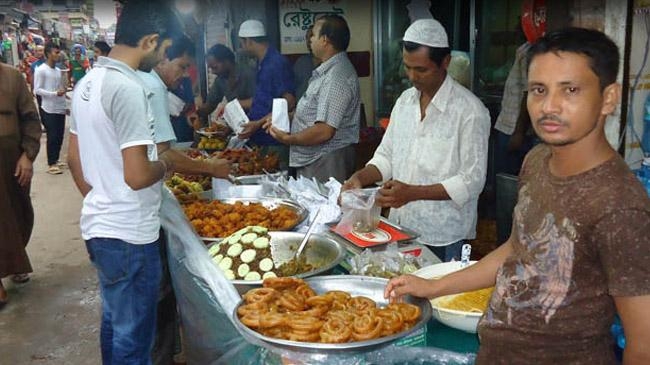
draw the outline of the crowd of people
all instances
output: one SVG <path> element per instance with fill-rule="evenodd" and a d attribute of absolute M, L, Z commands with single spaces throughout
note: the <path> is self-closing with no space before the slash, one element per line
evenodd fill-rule
<path fill-rule="evenodd" d="M 451 52 L 445 28 L 435 19 L 418 19 L 409 26 L 402 39 L 402 61 L 411 86 L 395 101 L 386 133 L 370 162 L 355 172 L 354 145 L 358 142 L 361 111 L 360 83 L 347 53 L 351 35 L 347 21 L 339 15 L 320 16 L 305 37 L 309 52 L 295 67 L 269 42 L 264 24 L 258 20 L 243 21 L 238 31 L 240 51 L 257 61 L 254 69 L 237 62 L 234 51 L 218 43 L 207 50 L 206 64 L 217 77 L 210 87 L 206 102 L 194 109 L 190 80 L 196 51 L 170 7 L 148 1 L 130 1 L 122 8 L 113 48 L 97 43 L 92 63 L 82 47 L 73 48 L 70 60 L 55 43 L 48 42 L 19 70 L 0 65 L 3 97 L 0 101 L 0 162 L 2 205 L 0 227 L 5 234 L 0 259 L 0 276 L 24 283 L 32 269 L 25 251 L 34 220 L 28 191 L 39 148 L 40 120 L 46 129 L 48 174 L 61 174 L 63 162 L 59 160 L 67 113 L 71 116 L 67 165 L 83 200 L 80 227 L 91 261 L 97 270 L 102 299 L 101 354 L 104 364 L 148 363 L 156 325 L 156 309 L 162 273 L 160 219 L 163 180 L 176 172 L 227 178 L 231 165 L 220 158 L 193 160 L 174 148 L 173 142 L 187 140 L 228 102 L 237 99 L 250 120 L 236 136 L 266 153 L 276 153 L 295 175 L 324 180 L 334 177 L 343 183 L 342 191 L 379 184 L 377 205 L 390 208 L 390 220 L 418 230 L 424 243 L 444 262 L 459 258 L 461 245 L 476 236 L 477 202 L 486 179 L 490 115 L 479 99 L 447 73 Z M 425 280 L 407 275 L 392 279 L 386 288 L 385 297 L 395 300 L 406 294 L 429 298 L 496 285 L 487 313 L 479 325 L 481 344 L 477 363 L 541 363 L 612 364 L 613 358 L 607 329 L 617 311 L 627 334 L 626 361 L 631 364 L 648 363 L 650 356 L 645 345 L 650 341 L 650 249 L 650 200 L 627 166 L 604 137 L 604 120 L 619 104 L 621 89 L 617 81 L 619 50 L 605 34 L 592 30 L 570 28 L 551 32 L 520 51 L 525 60 L 527 96 L 515 95 L 516 105 L 527 107 L 531 125 L 542 143 L 526 155 L 520 175 L 519 202 L 514 214 L 512 234 L 506 243 L 473 266 L 439 280 Z M 284 98 L 291 120 L 289 132 L 276 127 L 272 119 L 273 99 Z M 188 105 L 176 114 L 170 108 L 171 94 Z M 7 302 L 7 293 L 0 284 L 0 306 Z M 65 95 L 73 88 L 68 104 Z"/>

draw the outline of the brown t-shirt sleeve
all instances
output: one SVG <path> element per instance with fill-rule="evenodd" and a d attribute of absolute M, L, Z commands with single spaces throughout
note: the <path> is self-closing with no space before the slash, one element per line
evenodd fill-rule
<path fill-rule="evenodd" d="M 595 227 L 594 236 L 601 262 L 607 278 L 608 293 L 613 296 L 637 296 L 650 295 L 650 210 L 641 208 L 640 209 L 630 208 L 615 210 L 600 220 Z"/>

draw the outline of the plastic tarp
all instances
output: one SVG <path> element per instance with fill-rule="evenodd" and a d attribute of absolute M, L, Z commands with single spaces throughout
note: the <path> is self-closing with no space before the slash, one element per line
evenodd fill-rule
<path fill-rule="evenodd" d="M 169 191 L 165 190 L 161 210 L 161 222 L 166 235 L 169 268 L 180 314 L 184 337 L 184 347 L 187 363 L 203 365 L 220 364 L 236 365 L 241 364 L 339 364 L 343 365 L 368 364 L 444 364 L 454 365 L 473 364 L 474 354 L 460 354 L 429 347 L 396 347 L 392 345 L 367 352 L 320 353 L 316 352 L 305 353 L 292 351 L 274 346 L 250 336 L 246 337 L 236 329 L 233 319 L 233 313 L 241 298 L 236 289 L 213 263 L 207 253 L 207 249 L 190 225 L 177 201 Z"/>

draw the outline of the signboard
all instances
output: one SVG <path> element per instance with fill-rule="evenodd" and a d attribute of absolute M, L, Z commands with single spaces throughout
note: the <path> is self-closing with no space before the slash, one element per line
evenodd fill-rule
<path fill-rule="evenodd" d="M 308 28 L 313 25 L 316 19 L 323 15 L 334 14 L 346 17 L 351 2 L 336 0 L 279 0 L 279 15 L 280 37 L 283 49 L 303 48 L 306 53 L 305 38 L 305 34 Z"/>

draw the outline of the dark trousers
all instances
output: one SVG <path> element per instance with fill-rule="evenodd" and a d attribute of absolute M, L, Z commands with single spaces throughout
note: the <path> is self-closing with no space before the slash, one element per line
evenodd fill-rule
<path fill-rule="evenodd" d="M 42 120 L 44 127 L 45 125 L 47 140 L 47 154 L 48 166 L 55 165 L 59 159 L 60 152 L 63 140 L 65 128 L 65 114 L 53 114 L 43 111 Z"/>

